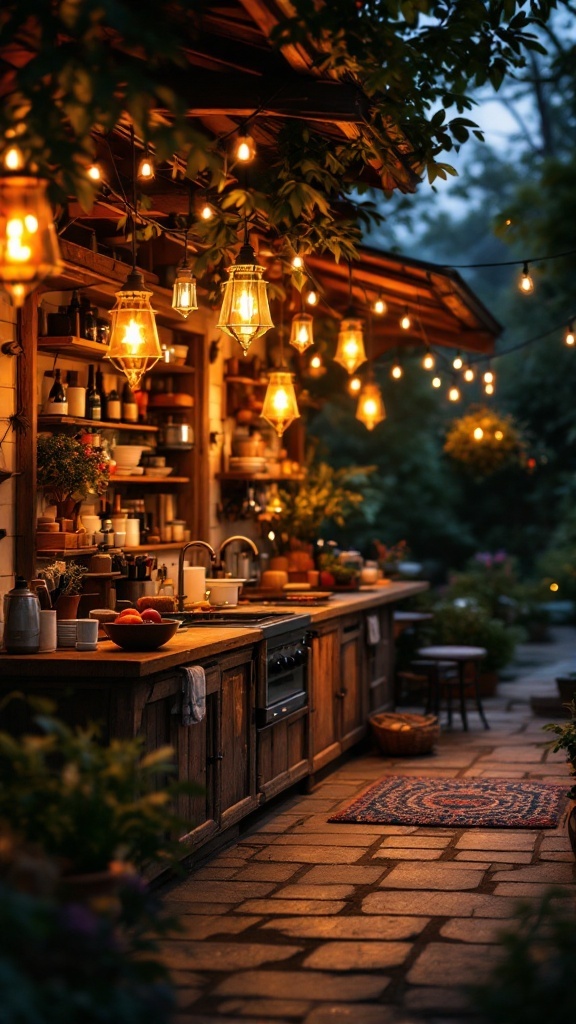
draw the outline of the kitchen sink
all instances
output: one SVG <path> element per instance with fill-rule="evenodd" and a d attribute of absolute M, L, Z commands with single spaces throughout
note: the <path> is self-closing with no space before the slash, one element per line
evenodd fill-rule
<path fill-rule="evenodd" d="M 310 623 L 310 617 L 295 611 L 277 612 L 247 611 L 230 608 L 204 612 L 176 612 L 163 617 L 179 620 L 186 626 L 209 626 L 252 627 L 260 629 L 267 635 L 281 634 L 291 629 L 305 628 Z"/>

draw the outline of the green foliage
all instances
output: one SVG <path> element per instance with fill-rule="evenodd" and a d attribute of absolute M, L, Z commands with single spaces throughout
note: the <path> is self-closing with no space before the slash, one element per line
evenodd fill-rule
<path fill-rule="evenodd" d="M 319 559 L 319 568 L 330 573 L 334 578 L 336 586 L 355 586 L 359 583 L 360 573 L 358 569 L 353 566 L 341 564 L 337 557 L 331 553 L 323 553 Z"/>
<path fill-rule="evenodd" d="M 76 595 L 82 593 L 84 578 L 88 571 L 86 567 L 71 559 L 64 561 L 57 561 L 40 569 L 40 577 L 48 581 L 53 601 L 61 595 Z"/>
<path fill-rule="evenodd" d="M 450 578 L 450 584 L 444 595 L 447 600 L 463 599 L 471 600 L 479 606 L 492 618 L 510 619 L 515 617 L 519 584 L 516 568 L 512 560 L 503 552 L 498 552 L 493 555 L 489 553 L 479 553 L 468 563 L 464 572 L 454 573 Z"/>
<path fill-rule="evenodd" d="M 499 619 L 491 618 L 484 609 L 470 605 L 462 607 L 446 602 L 440 602 L 433 607 L 434 617 L 426 628 L 427 641 L 433 644 L 449 644 L 485 647 L 488 653 L 482 664 L 482 670 L 496 671 L 504 667 L 511 661 L 519 635 L 515 629 L 507 626 Z"/>
<path fill-rule="evenodd" d="M 523 464 L 525 460 L 525 446 L 520 432 L 511 416 L 505 416 L 490 408 L 484 407 L 471 407 L 465 415 L 453 421 L 448 431 L 443 450 L 461 466 L 476 477 L 485 478 L 514 464 Z"/>
<path fill-rule="evenodd" d="M 364 499 L 363 490 L 372 467 L 350 467 L 335 469 L 326 462 L 310 463 L 307 467 L 305 481 L 294 491 L 279 490 L 279 495 L 283 508 L 275 519 L 279 532 L 285 543 L 290 538 L 312 542 L 317 540 L 323 528 L 330 523 L 343 526 L 349 513 L 360 506 Z"/>
<path fill-rule="evenodd" d="M 77 500 L 86 498 L 89 493 L 100 495 L 105 493 L 109 479 L 108 461 L 101 450 L 89 445 L 82 444 L 79 440 L 62 433 L 52 435 L 40 434 L 37 440 L 37 482 L 51 502 L 59 502 L 71 497 Z"/>
<path fill-rule="evenodd" d="M 570 720 L 561 724 L 553 723 L 549 723 L 542 727 L 544 730 L 554 733 L 557 737 L 552 746 L 552 751 L 557 752 L 561 750 L 565 751 L 567 759 L 570 763 L 571 767 L 571 774 L 576 777 L 576 701 L 573 697 L 572 701 L 564 705 L 570 711 Z M 576 784 L 568 792 L 569 799 L 576 799 Z"/>
<path fill-rule="evenodd" d="M 571 907 L 563 893 L 551 890 L 538 905 L 524 904 L 519 906 L 513 928 L 502 933 L 503 956 L 486 983 L 469 989 L 472 1004 L 486 1024 L 540 1024 L 544 1020 L 550 1024 L 563 1024 L 576 1018 L 576 989 L 573 978 L 576 949 L 576 924 Z"/>
<path fill-rule="evenodd" d="M 158 781 L 164 781 L 175 771 L 171 748 L 164 747 L 146 755 L 142 740 L 111 740 L 108 746 L 102 744 L 97 727 L 71 728 L 50 714 L 40 713 L 34 719 L 40 734 L 26 734 L 18 738 L 0 732 L 0 772 L 3 782 L 0 792 L 0 826 L 10 829 L 23 843 L 38 845 L 70 874 L 106 870 L 112 861 L 123 861 L 142 869 L 155 860 L 173 857 L 174 847 L 168 838 L 169 830 L 177 824 L 169 806 L 178 784 L 172 783 L 165 788 L 156 788 Z"/>

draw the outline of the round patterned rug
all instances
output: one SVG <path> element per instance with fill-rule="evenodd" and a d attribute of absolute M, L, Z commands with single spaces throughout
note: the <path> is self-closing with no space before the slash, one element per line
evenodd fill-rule
<path fill-rule="evenodd" d="M 330 822 L 452 827 L 457 828 L 556 828 L 566 803 L 566 788 L 538 781 L 468 778 L 462 779 L 394 776 L 384 778 L 372 785 L 345 808 L 329 818 Z"/>

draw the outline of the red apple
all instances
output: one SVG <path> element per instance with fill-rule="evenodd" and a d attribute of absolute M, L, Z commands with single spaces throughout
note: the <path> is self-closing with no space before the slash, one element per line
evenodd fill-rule
<path fill-rule="evenodd" d="M 152 608 L 147 608 L 141 613 L 142 621 L 150 623 L 161 623 L 162 617 L 160 613 L 156 609 Z"/>
<path fill-rule="evenodd" d="M 335 586 L 335 578 L 331 572 L 325 570 L 321 570 L 319 574 L 319 583 L 321 587 L 331 587 Z"/>

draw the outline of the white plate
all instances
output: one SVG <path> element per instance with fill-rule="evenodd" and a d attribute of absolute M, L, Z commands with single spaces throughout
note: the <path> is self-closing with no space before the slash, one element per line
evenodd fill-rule
<path fill-rule="evenodd" d="M 169 476 L 173 471 L 173 467 L 147 467 L 144 474 L 148 477 L 164 478 Z"/>

